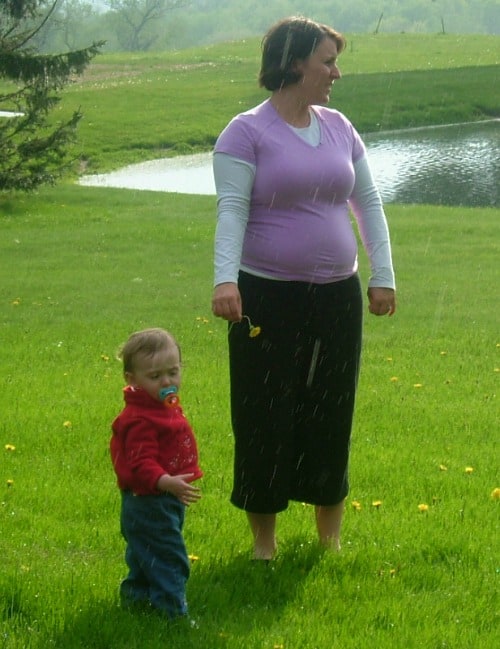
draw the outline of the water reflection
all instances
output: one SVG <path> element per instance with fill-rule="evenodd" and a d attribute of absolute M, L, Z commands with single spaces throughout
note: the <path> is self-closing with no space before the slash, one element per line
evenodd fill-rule
<path fill-rule="evenodd" d="M 374 175 L 381 192 L 384 202 L 441 204 L 446 205 L 499 206 L 498 187 L 500 176 L 500 119 L 485 122 L 370 134 L 364 136 Z M 210 195 L 215 194 L 210 152 L 195 155 L 151 161 L 129 166 L 117 171 L 106 174 L 81 177 L 80 183 L 86 185 Z"/>
<path fill-rule="evenodd" d="M 500 119 L 487 122 L 418 129 L 380 134 L 369 134 L 364 138 L 367 145 L 374 174 L 385 202 L 442 204 L 446 205 L 499 206 L 498 188 L 500 177 Z"/>
<path fill-rule="evenodd" d="M 187 156 L 155 160 L 128 166 L 116 171 L 105 174 L 85 176 L 80 179 L 80 184 L 84 185 L 159 191 L 211 195 L 215 194 L 215 187 L 212 172 L 212 153 L 201 153 Z"/>

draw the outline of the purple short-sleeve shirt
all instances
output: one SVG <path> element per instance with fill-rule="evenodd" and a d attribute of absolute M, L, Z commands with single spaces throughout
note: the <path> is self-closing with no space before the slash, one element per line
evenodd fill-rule
<path fill-rule="evenodd" d="M 353 189 L 355 177 L 353 164 L 365 155 L 365 146 L 351 123 L 338 111 L 318 106 L 311 107 L 318 119 L 320 130 L 320 142 L 316 147 L 303 140 L 278 114 L 270 101 L 266 101 L 256 107 L 235 117 L 221 133 L 215 147 L 215 152 L 227 154 L 254 165 L 256 170 L 251 196 L 249 217 L 245 235 L 241 262 L 243 266 L 258 273 L 282 279 L 323 283 L 345 279 L 357 271 L 357 243 L 349 213 L 348 201 Z"/>

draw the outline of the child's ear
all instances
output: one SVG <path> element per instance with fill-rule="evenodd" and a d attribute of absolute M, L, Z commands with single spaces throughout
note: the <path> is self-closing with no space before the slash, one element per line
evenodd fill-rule
<path fill-rule="evenodd" d="M 126 371 L 125 373 L 124 371 L 124 376 L 125 382 L 129 385 L 133 385 L 134 381 L 134 376 L 132 372 Z"/>

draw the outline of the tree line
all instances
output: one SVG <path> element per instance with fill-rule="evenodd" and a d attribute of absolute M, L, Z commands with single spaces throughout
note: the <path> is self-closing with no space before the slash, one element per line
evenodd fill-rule
<path fill-rule="evenodd" d="M 306 13 L 309 17 L 331 24 L 341 31 L 348 33 L 387 32 L 466 33 L 500 33 L 500 0 L 370 0 L 310 0 L 306 3 L 302 0 L 158 0 L 58 0 L 56 9 L 37 36 L 37 46 L 46 51 L 81 48 L 94 40 L 106 41 L 104 51 L 140 51 L 177 49 L 254 36 L 261 36 L 273 21 L 288 15 Z"/>

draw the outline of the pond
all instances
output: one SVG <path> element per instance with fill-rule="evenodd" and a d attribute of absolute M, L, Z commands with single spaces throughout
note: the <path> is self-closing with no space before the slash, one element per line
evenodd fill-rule
<path fill-rule="evenodd" d="M 500 119 L 481 122 L 375 133 L 364 135 L 373 172 L 384 202 L 500 207 L 498 191 L 500 176 Z M 184 193 L 214 195 L 215 189 L 212 173 L 212 153 L 201 154 L 156 160 L 129 166 L 111 173 L 85 176 L 80 179 L 80 184 L 84 185 Z"/>

